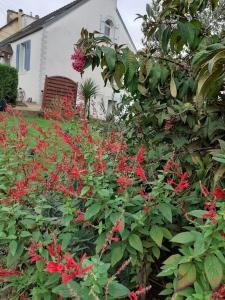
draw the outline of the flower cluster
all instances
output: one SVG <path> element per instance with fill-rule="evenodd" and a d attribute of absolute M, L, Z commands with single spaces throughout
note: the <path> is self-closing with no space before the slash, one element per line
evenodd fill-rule
<path fill-rule="evenodd" d="M 190 185 L 188 180 L 189 176 L 188 172 L 183 172 L 181 167 L 179 163 L 175 162 L 172 158 L 170 159 L 169 159 L 164 167 L 165 174 L 166 178 L 166 183 L 170 185 L 175 189 L 173 190 L 177 193 L 180 193 L 190 186 Z"/>
<path fill-rule="evenodd" d="M 84 69 L 85 63 L 86 62 L 84 53 L 83 53 L 82 49 L 78 48 L 76 48 L 74 54 L 71 56 L 72 62 L 73 60 L 72 65 L 74 69 L 75 70 L 80 73 L 82 73 Z"/>
<path fill-rule="evenodd" d="M 225 300 L 225 284 L 224 284 L 222 285 L 221 285 L 217 291 L 218 292 L 213 293 L 212 298 L 214 300 Z"/>
<path fill-rule="evenodd" d="M 76 277 L 80 277 L 81 276 L 93 268 L 93 264 L 82 268 L 82 266 L 86 257 L 86 253 L 84 254 L 79 262 L 76 262 L 70 254 L 62 255 L 62 247 L 59 243 L 58 245 L 54 239 L 53 239 L 51 243 L 45 247 L 47 250 L 51 259 L 47 261 L 44 258 L 37 254 L 37 250 L 38 244 L 35 242 L 32 243 L 28 250 L 28 253 L 32 262 L 36 262 L 41 260 L 46 262 L 46 271 L 50 273 L 59 273 L 61 277 L 63 283 L 67 283 Z M 44 247 L 43 243 L 38 245 L 43 248 Z"/>

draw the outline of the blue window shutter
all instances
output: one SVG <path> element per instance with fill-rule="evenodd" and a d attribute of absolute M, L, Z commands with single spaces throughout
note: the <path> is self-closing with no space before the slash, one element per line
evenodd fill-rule
<path fill-rule="evenodd" d="M 30 70 L 30 66 L 31 50 L 31 40 L 30 40 L 26 42 L 25 45 L 25 55 L 24 68 L 27 72 L 28 71 Z"/>
<path fill-rule="evenodd" d="M 16 68 L 19 72 L 19 65 L 20 51 L 20 45 L 18 44 L 16 48 Z"/>

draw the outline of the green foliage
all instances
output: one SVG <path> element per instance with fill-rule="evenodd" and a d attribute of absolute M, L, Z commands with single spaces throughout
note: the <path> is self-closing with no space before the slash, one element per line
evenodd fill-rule
<path fill-rule="evenodd" d="M 9 103 L 11 103 L 15 104 L 17 96 L 18 78 L 18 73 L 16 69 L 12 67 L 5 65 L 0 65 L 0 97 Z"/>
<path fill-rule="evenodd" d="M 150 181 L 150 191 L 158 200 L 157 213 L 152 215 L 148 231 L 152 245 L 147 261 L 157 260 L 156 266 L 163 257 L 167 258 L 157 278 L 165 277 L 167 283 L 160 295 L 165 300 L 199 299 L 210 300 L 214 290 L 216 298 L 219 286 L 224 287 L 224 235 L 220 233 L 224 231 L 224 201 L 217 200 L 213 193 L 204 190 L 204 184 L 212 191 L 219 186 L 223 191 L 225 168 L 225 125 L 224 68 L 225 58 L 223 25 L 219 20 L 219 10 L 223 16 L 223 1 L 198 0 L 194 1 L 162 0 L 147 4 L 145 15 L 137 15 L 142 21 L 142 30 L 144 34 L 143 48 L 135 53 L 123 45 L 119 46 L 106 39 L 98 37 L 98 33 L 89 33 L 83 28 L 81 39 L 76 43 L 83 51 L 93 69 L 97 66 L 101 66 L 104 83 L 110 82 L 115 92 L 125 91 L 121 106 L 120 124 L 123 128 L 131 152 L 142 143 L 149 149 L 148 158 L 152 161 L 147 166 L 149 173 L 159 176 L 157 185 Z M 189 172 L 192 192 L 174 201 L 166 201 L 166 195 L 161 197 L 160 175 L 158 173 L 164 161 L 170 157 L 175 158 L 181 163 L 182 169 Z M 147 244 L 137 239 L 141 232 L 132 232 L 128 239 L 129 245 L 141 255 Z M 147 273 L 150 279 L 156 280 L 156 271 L 152 265 L 147 265 Z M 215 211 L 206 209 L 207 201 L 216 205 Z M 105 56 L 106 51 L 112 53 L 113 62 L 108 62 Z M 211 214 L 211 224 L 201 222 Z M 199 195 L 200 189 L 205 197 L 205 202 Z M 206 16 L 215 21 L 210 25 Z M 170 239 L 170 246 L 165 240 Z M 139 263 L 143 258 L 138 258 Z"/>
<path fill-rule="evenodd" d="M 91 99 L 97 96 L 98 91 L 98 87 L 91 78 L 87 79 L 80 85 L 80 91 L 84 99 L 85 107 L 86 114 L 88 119 L 90 118 L 90 111 Z"/>

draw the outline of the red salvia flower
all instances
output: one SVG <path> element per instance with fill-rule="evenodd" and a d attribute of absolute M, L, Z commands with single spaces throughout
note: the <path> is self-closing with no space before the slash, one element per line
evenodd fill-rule
<path fill-rule="evenodd" d="M 138 296 L 136 292 L 134 291 L 132 291 L 129 295 L 129 299 L 132 300 L 138 300 Z"/>
<path fill-rule="evenodd" d="M 216 188 L 215 190 L 214 188 L 213 195 L 214 199 L 218 199 L 225 200 L 225 193 L 224 189 L 220 188 Z"/>
<path fill-rule="evenodd" d="M 14 275 L 14 276 L 18 276 L 22 274 L 21 273 L 15 270 L 6 270 L 0 267 L 0 276 L 6 277 Z"/>
<path fill-rule="evenodd" d="M 121 192 L 125 191 L 130 184 L 132 184 L 133 181 L 126 175 L 124 176 L 122 176 L 117 179 L 117 181 L 120 186 L 120 192 Z"/>
<path fill-rule="evenodd" d="M 138 151 L 136 155 L 137 156 L 135 156 L 131 158 L 132 160 L 137 162 L 139 163 L 143 163 L 145 159 L 144 157 L 145 151 L 145 147 L 142 145 Z"/>
<path fill-rule="evenodd" d="M 48 261 L 47 263 L 46 270 L 51 273 L 60 273 L 60 274 L 64 271 L 65 267 L 64 264 L 53 261 Z"/>
<path fill-rule="evenodd" d="M 200 184 L 201 192 L 203 196 L 207 197 L 209 194 L 208 188 L 204 185 Z"/>
<path fill-rule="evenodd" d="M 135 170 L 136 175 L 138 176 L 140 180 L 145 181 L 147 180 L 145 174 L 145 173 L 142 167 L 140 166 L 142 165 L 138 165 Z"/>
<path fill-rule="evenodd" d="M 202 214 L 202 218 L 203 220 L 206 219 L 210 219 L 213 224 L 216 224 L 216 218 L 217 216 L 216 211 L 216 207 L 215 203 L 210 203 L 206 202 L 205 205 L 205 209 L 209 210 L 208 211 L 207 213 Z"/>
<path fill-rule="evenodd" d="M 28 249 L 28 253 L 30 257 L 31 261 L 32 262 L 36 262 L 42 260 L 43 260 L 37 253 L 37 247 L 39 246 L 37 242 L 33 241 L 35 242 L 32 242 L 32 243 Z"/>
<path fill-rule="evenodd" d="M 84 213 L 80 210 L 77 210 L 76 214 L 77 212 L 77 216 L 74 220 L 74 221 L 79 222 L 84 222 L 85 221 L 84 217 Z"/>
<path fill-rule="evenodd" d="M 62 260 L 56 261 L 58 262 L 53 261 L 49 261 L 46 266 L 46 270 L 51 273 L 59 273 L 61 277 L 64 284 L 67 284 L 68 282 L 76 277 L 81 276 L 85 273 L 93 268 L 93 265 L 92 265 L 82 268 L 82 265 L 86 257 L 86 254 L 84 254 L 81 259 L 78 263 L 73 259 L 71 255 L 68 255 L 64 256 L 65 264 Z"/>
<path fill-rule="evenodd" d="M 212 295 L 212 299 L 215 300 L 225 300 L 225 284 L 224 284 L 220 286 L 217 292 L 213 293 Z"/>
<path fill-rule="evenodd" d="M 62 246 L 60 245 L 61 244 L 57 245 L 55 240 L 53 239 L 51 244 L 47 245 L 46 248 L 49 252 L 49 253 L 52 257 L 56 257 L 55 258 L 60 256 Z"/>
<path fill-rule="evenodd" d="M 114 227 L 113 226 L 112 232 L 113 234 L 117 232 L 120 232 L 123 227 L 123 225 L 122 225 L 120 220 L 117 220 Z"/>

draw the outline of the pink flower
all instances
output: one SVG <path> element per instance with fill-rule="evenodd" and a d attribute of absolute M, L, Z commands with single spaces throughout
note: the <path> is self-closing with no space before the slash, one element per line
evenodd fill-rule
<path fill-rule="evenodd" d="M 85 64 L 86 60 L 85 62 L 85 56 L 81 48 L 77 48 L 74 53 L 71 57 L 72 61 L 73 61 L 72 65 L 74 69 L 75 70 L 80 73 L 82 73 L 84 69 Z"/>

